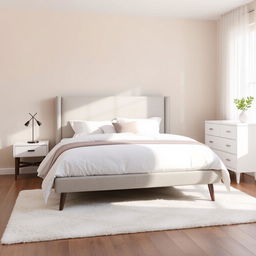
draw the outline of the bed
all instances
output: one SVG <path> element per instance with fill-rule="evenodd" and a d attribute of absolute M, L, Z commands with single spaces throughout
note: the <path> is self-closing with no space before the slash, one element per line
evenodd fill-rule
<path fill-rule="evenodd" d="M 188 145 L 188 149 L 194 147 L 200 149 L 194 156 L 201 159 L 200 153 L 203 148 L 208 158 L 214 158 L 210 164 L 200 164 L 205 167 L 197 169 L 193 168 L 176 169 L 172 167 L 163 171 L 153 171 L 148 160 L 144 166 L 148 166 L 149 170 L 138 171 L 129 173 L 122 173 L 108 172 L 106 175 L 101 172 L 94 174 L 73 176 L 69 170 L 76 167 L 68 163 L 61 165 L 61 159 L 57 159 L 55 165 L 63 166 L 67 169 L 65 175 L 57 175 L 55 170 L 44 175 L 42 170 L 50 159 L 45 159 L 43 163 L 39 168 L 39 176 L 44 178 L 43 185 L 46 201 L 49 195 L 51 186 L 55 191 L 60 194 L 59 210 L 63 210 L 67 193 L 93 191 L 116 190 L 132 189 L 186 185 L 204 184 L 208 185 L 211 200 L 215 201 L 213 184 L 218 183 L 223 180 L 228 189 L 229 185 L 229 175 L 224 165 L 218 157 L 204 145 L 194 142 L 189 143 L 197 145 Z M 89 120 L 93 121 L 102 120 L 111 120 L 117 116 L 121 116 L 129 118 L 148 118 L 154 116 L 161 117 L 162 120 L 160 128 L 160 133 L 168 133 L 170 129 L 169 97 L 156 96 L 121 96 L 99 97 L 78 96 L 56 97 L 56 118 L 57 122 L 56 133 L 56 142 L 57 146 L 63 144 L 62 147 L 76 141 L 72 139 L 66 139 L 72 137 L 74 133 L 69 123 L 69 120 Z M 118 150 L 124 148 L 132 149 L 135 153 L 133 157 L 136 159 L 142 150 L 144 155 L 147 148 L 148 159 L 155 159 L 154 148 L 148 148 L 151 146 L 156 148 L 159 142 L 143 141 L 129 145 L 125 145 L 118 140 L 112 141 L 112 137 L 118 136 L 120 135 L 104 135 L 99 138 L 95 137 L 98 142 L 102 143 L 102 139 L 110 137 L 107 141 L 111 140 L 114 145 L 95 145 L 90 145 L 105 162 L 109 159 L 103 154 L 117 148 L 116 141 L 120 144 Z M 174 144 L 164 146 L 171 148 L 173 156 L 175 155 L 178 142 L 174 136 L 162 134 L 159 138 L 165 140 L 165 136 L 170 141 L 176 140 Z M 66 160 L 65 155 L 73 153 L 72 158 L 76 158 L 79 153 L 78 148 L 74 148 L 61 154 L 62 162 Z M 181 151 L 184 145 L 179 145 Z M 105 148 L 110 150 L 100 152 Z M 88 153 L 89 149 L 83 148 Z M 119 161 L 126 161 L 127 159 L 123 160 L 118 159 Z M 155 162 L 153 166 L 158 166 Z M 159 159 L 163 156 L 159 155 Z M 122 166 L 122 162 L 118 163 Z M 116 155 L 110 157 L 114 158 Z M 150 145 L 155 143 L 156 145 Z"/>

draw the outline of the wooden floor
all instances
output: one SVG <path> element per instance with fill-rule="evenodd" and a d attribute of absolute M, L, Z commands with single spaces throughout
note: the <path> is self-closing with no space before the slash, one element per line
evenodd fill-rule
<path fill-rule="evenodd" d="M 217 227 L 199 228 L 179 230 L 142 233 L 136 234 L 122 235 L 77 239 L 62 240 L 49 242 L 32 243 L 9 245 L 0 245 L 0 255 L 9 256 L 23 255 L 24 256 L 45 256 L 49 255 L 56 256 L 66 256 L 70 255 L 75 256 L 81 255 L 86 256 L 106 256 L 111 255 L 124 256 L 133 255 L 131 256 L 183 255 L 196 256 L 205 255 L 226 256 L 230 255 L 235 256 L 239 256 L 256 255 L 256 224 L 246 224 L 242 225 L 222 226 Z M 15 183 L 14 176 L 0 176 L 0 237 L 3 233 L 17 196 L 20 190 L 40 188 L 41 180 L 35 177 L 22 175 Z M 241 180 L 241 184 L 233 186 L 255 197 L 256 197 L 256 183 L 252 177 L 244 175 Z"/>

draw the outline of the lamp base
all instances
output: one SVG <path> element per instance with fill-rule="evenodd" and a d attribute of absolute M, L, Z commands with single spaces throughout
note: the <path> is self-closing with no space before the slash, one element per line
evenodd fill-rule
<path fill-rule="evenodd" d="M 27 143 L 32 144 L 39 143 L 39 141 L 27 141 Z"/>

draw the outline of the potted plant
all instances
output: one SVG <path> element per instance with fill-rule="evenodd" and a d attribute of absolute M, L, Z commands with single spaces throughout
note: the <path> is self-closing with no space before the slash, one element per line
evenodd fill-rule
<path fill-rule="evenodd" d="M 247 96 L 249 97 L 238 99 L 234 99 L 234 102 L 238 110 L 241 110 L 241 112 L 239 116 L 239 118 L 240 122 L 245 123 L 247 122 L 247 115 L 246 111 L 250 108 L 251 108 L 252 103 L 254 99 L 255 98 L 251 96 Z"/>

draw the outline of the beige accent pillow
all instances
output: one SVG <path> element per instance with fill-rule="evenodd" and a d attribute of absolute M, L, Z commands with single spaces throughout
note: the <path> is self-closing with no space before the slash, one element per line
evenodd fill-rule
<path fill-rule="evenodd" d="M 133 121 L 135 122 L 114 122 L 112 123 L 114 127 L 116 132 L 119 133 L 138 133 L 139 131 L 138 132 L 137 122 Z"/>
<path fill-rule="evenodd" d="M 125 123 L 129 123 L 129 129 L 127 128 L 123 129 L 128 131 L 125 132 L 129 132 L 136 133 L 146 135 L 152 135 L 159 134 L 161 119 L 160 117 L 154 117 L 142 119 L 137 119 L 123 118 L 117 117 L 119 118 L 115 118 L 112 123 L 114 126 L 114 123 L 122 123 L 122 127 L 126 126 L 125 125 Z M 115 127 L 116 132 L 119 133 L 118 128 L 116 129 Z"/>

